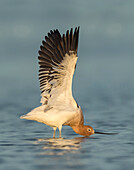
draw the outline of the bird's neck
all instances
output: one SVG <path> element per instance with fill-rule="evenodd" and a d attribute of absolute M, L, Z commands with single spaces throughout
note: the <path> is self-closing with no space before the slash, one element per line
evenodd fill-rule
<path fill-rule="evenodd" d="M 78 126 L 72 126 L 72 129 L 77 133 L 84 136 L 86 134 L 84 132 L 85 126 L 82 124 Z"/>

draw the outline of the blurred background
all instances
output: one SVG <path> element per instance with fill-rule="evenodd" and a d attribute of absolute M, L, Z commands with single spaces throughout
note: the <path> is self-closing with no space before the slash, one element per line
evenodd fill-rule
<path fill-rule="evenodd" d="M 133 9 L 134 5 L 134 1 L 116 0 L 111 1 L 103 0 L 99 1 L 83 0 L 63 1 L 57 0 L 56 2 L 51 0 L 11 0 L 0 0 L 0 49 L 1 53 L 0 72 L 0 80 L 1 102 L 6 102 L 11 97 L 18 97 L 19 101 L 24 97 L 29 99 L 31 95 L 32 103 L 37 103 L 37 99 L 39 100 L 38 66 L 37 60 L 39 48 L 44 37 L 52 29 L 56 29 L 58 28 L 61 33 L 65 33 L 67 29 L 74 28 L 79 25 L 80 27 L 79 52 L 78 50 L 79 60 L 77 66 L 77 70 L 75 74 L 74 87 L 74 94 L 78 100 L 81 100 L 79 96 L 83 95 L 89 98 L 102 93 L 111 99 L 112 95 L 122 92 L 122 101 L 129 93 L 129 98 L 133 98 L 134 92 L 133 88 L 134 86 L 134 66 L 134 49 L 133 45 L 134 37 L 134 23 L 133 21 L 134 13 Z M 19 96 L 22 91 L 27 92 L 24 96 Z M 36 99 L 32 99 L 33 93 L 37 93 Z M 15 99 L 7 102 L 12 102 L 16 103 Z"/>
<path fill-rule="evenodd" d="M 102 153 L 105 143 L 98 141 L 98 150 L 95 150 L 99 157 L 91 152 L 87 154 L 88 142 L 84 144 L 85 150 L 80 150 L 80 154 L 86 154 L 81 163 L 81 156 L 74 160 L 74 154 L 71 159 L 71 164 L 63 164 L 64 168 L 86 168 L 90 165 L 94 169 L 99 168 L 104 170 L 109 168 L 122 169 L 133 169 L 133 160 L 134 160 L 132 147 L 134 148 L 133 138 L 134 118 L 133 114 L 134 106 L 134 15 L 134 1 L 130 0 L 114 0 L 110 1 L 106 0 L 44 0 L 0 0 L 0 91 L 0 110 L 1 118 L 0 122 L 1 144 L 1 150 L 2 156 L 0 160 L 3 169 L 22 169 L 25 162 L 25 168 L 35 168 L 43 167 L 44 162 L 48 163 L 48 168 L 59 167 L 54 160 L 42 158 L 40 162 L 36 162 L 38 158 L 33 156 L 36 152 L 35 147 L 30 150 L 31 145 L 26 145 L 24 142 L 34 136 L 39 137 L 43 136 L 51 137 L 52 131 L 47 127 L 41 124 L 30 121 L 20 120 L 19 116 L 28 112 L 35 107 L 40 106 L 40 93 L 38 77 L 38 51 L 42 41 L 49 31 L 58 28 L 61 34 L 65 33 L 67 29 L 74 28 L 80 25 L 80 30 L 78 56 L 79 56 L 73 83 L 73 94 L 79 104 L 82 107 L 87 123 L 99 129 L 106 130 L 121 130 L 122 134 L 119 139 L 114 140 L 108 145 L 111 149 L 105 150 L 104 156 Z M 71 129 L 65 129 L 63 135 L 67 138 L 74 134 Z M 68 157 L 63 157 L 63 162 L 70 160 Z M 17 156 L 20 151 L 22 152 L 20 160 Z M 31 157 L 29 161 L 25 160 L 27 155 Z M 86 156 L 89 156 L 92 161 L 89 163 Z M 124 136 L 127 137 L 125 143 L 119 143 L 124 141 Z M 34 162 L 35 166 L 31 166 L 30 161 Z M 89 144 L 94 147 L 95 141 Z M 106 156 L 113 155 L 108 160 Z M 14 161 L 10 158 L 8 158 L 14 155 Z M 24 147 L 29 147 L 26 152 Z M 49 166 L 49 161 L 54 163 Z M 11 146 L 8 151 L 7 146 Z M 21 143 L 21 150 L 19 144 Z M 127 150 L 122 149 L 127 148 Z"/>

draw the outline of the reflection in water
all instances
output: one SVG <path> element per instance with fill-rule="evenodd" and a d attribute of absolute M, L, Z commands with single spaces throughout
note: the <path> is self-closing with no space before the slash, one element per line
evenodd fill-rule
<path fill-rule="evenodd" d="M 81 142 L 84 142 L 84 139 L 88 137 L 78 137 L 80 138 L 69 139 L 59 138 L 55 138 L 41 139 L 37 139 L 37 141 L 35 141 L 35 145 L 36 144 L 42 145 L 42 150 L 44 150 L 44 152 L 41 152 L 40 155 L 63 155 L 67 153 L 75 153 L 79 151 L 77 150 L 79 150 L 81 146 Z"/>

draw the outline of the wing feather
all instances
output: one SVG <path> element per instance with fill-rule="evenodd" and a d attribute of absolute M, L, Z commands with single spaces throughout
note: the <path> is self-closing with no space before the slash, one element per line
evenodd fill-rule
<path fill-rule="evenodd" d="M 61 35 L 57 29 L 52 31 L 52 29 L 48 35 L 49 36 L 45 36 L 45 42 L 43 39 L 42 44 L 40 47 L 38 59 L 39 59 L 39 63 L 40 67 L 39 72 L 40 87 L 42 95 L 41 103 L 45 105 L 50 105 L 54 107 L 59 107 L 59 105 L 63 107 L 70 107 L 70 106 L 73 102 L 76 107 L 77 105 L 75 101 L 72 96 L 72 80 L 77 60 L 78 36 L 79 38 L 79 28 L 75 27 L 74 33 L 72 27 L 69 33 L 69 30 L 67 30 L 66 34 Z"/>

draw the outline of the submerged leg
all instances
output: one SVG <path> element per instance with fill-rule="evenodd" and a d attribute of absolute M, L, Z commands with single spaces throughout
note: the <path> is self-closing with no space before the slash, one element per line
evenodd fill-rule
<path fill-rule="evenodd" d="M 53 134 L 53 138 L 55 138 L 55 134 L 57 127 L 53 127 L 54 133 Z"/>
<path fill-rule="evenodd" d="M 59 129 L 59 138 L 61 138 L 61 132 L 62 126 L 58 127 Z"/>

